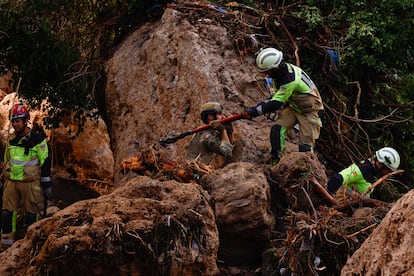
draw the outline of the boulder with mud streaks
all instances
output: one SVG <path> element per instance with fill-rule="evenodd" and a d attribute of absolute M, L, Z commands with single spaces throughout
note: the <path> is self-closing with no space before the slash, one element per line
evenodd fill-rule
<path fill-rule="evenodd" d="M 210 206 L 208 194 L 198 185 L 178 183 L 174 181 L 166 181 L 162 182 L 145 177 L 136 177 L 112 193 L 95 199 L 79 201 L 48 218 L 35 223 L 30 227 L 24 239 L 18 241 L 0 255 L 0 275 L 103 275 L 180 275 L 214 275 L 218 273 L 216 262 L 218 247 L 218 232 L 213 211 Z"/>
<path fill-rule="evenodd" d="M 412 233 L 412 228 L 414 224 L 414 191 L 412 190 L 399 199 L 383 219 L 381 223 L 361 246 L 347 261 L 341 271 L 341 275 L 412 275 L 412 265 L 414 257 L 414 237 Z"/>
<path fill-rule="evenodd" d="M 263 171 L 262 166 L 255 164 L 246 162 L 230 163 L 222 169 L 216 170 L 204 177 L 202 185 L 212 196 L 215 208 L 217 224 L 220 234 L 220 238 L 219 259 L 223 261 L 227 264 L 257 264 L 260 260 L 261 253 L 268 246 L 271 232 L 275 223 L 275 219 L 270 209 L 271 203 L 270 192 L 270 188 Z"/>

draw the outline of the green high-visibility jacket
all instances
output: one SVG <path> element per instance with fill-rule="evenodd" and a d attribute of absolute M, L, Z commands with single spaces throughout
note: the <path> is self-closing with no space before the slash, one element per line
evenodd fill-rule
<path fill-rule="evenodd" d="M 371 183 L 365 179 L 358 165 L 354 163 L 339 173 L 343 178 L 342 186 L 346 186 L 351 189 L 354 188 L 360 193 L 364 193 L 368 190 L 372 183 Z"/>
<path fill-rule="evenodd" d="M 275 88 L 275 92 L 271 99 L 284 103 L 289 103 L 294 110 L 299 113 L 305 113 L 317 110 L 323 110 L 323 104 L 318 90 L 313 82 L 307 74 L 300 68 L 294 65 L 287 63 L 280 64 L 280 78 L 279 82 L 275 79 L 273 84 Z M 306 96 L 311 95 L 315 97 L 312 101 Z"/>
<path fill-rule="evenodd" d="M 6 165 L 6 174 L 10 180 L 19 181 L 27 181 L 40 180 L 41 177 L 46 177 L 50 182 L 50 162 L 48 146 L 45 138 L 43 138 L 40 134 L 30 131 L 29 133 L 23 137 L 15 137 L 10 140 L 6 151 L 4 160 Z"/>

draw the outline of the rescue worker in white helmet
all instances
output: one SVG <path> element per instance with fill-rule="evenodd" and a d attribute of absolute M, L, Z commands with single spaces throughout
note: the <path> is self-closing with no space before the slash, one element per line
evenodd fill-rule
<path fill-rule="evenodd" d="M 315 140 L 319 138 L 322 123 L 320 117 L 321 113 L 324 109 L 322 99 L 316 86 L 310 78 L 301 68 L 289 63 L 282 62 L 283 56 L 282 52 L 274 48 L 265 48 L 258 53 L 256 59 L 256 64 L 261 72 L 265 72 L 267 76 L 273 79 L 274 92 L 272 97 L 268 100 L 261 102 L 254 107 L 247 108 L 243 113 L 248 120 L 257 116 L 274 112 L 279 110 L 277 119 L 271 129 L 270 135 L 272 166 L 278 162 L 285 147 L 285 139 L 286 131 L 298 124 L 300 129 L 299 138 L 299 152 L 313 151 Z"/>
<path fill-rule="evenodd" d="M 21 206 L 23 209 L 25 226 L 27 227 L 38 220 L 40 216 L 43 197 L 42 195 L 49 196 L 51 192 L 51 165 L 48 147 L 45 137 L 34 131 L 28 126 L 29 114 L 28 109 L 20 103 L 13 106 L 11 117 L 11 122 L 14 132 L 10 138 L 5 152 L 4 161 L 4 170 L 5 180 L 2 200 L 3 202 L 1 214 L 1 246 L 3 251 L 14 243 L 15 239 L 17 210 Z"/>
<path fill-rule="evenodd" d="M 390 147 L 385 147 L 376 151 L 376 156 L 372 159 L 368 159 L 352 164 L 338 173 L 332 175 L 328 182 L 327 187 L 329 192 L 336 195 L 340 202 L 344 202 L 344 195 L 351 198 L 354 193 L 364 194 L 378 178 L 398 169 L 400 165 L 400 155 L 396 150 Z M 371 190 L 368 196 L 374 190 Z"/>
<path fill-rule="evenodd" d="M 186 160 L 189 161 L 196 160 L 208 165 L 210 165 L 214 168 L 218 168 L 222 167 L 227 163 L 229 163 L 233 155 L 233 128 L 231 123 L 222 124 L 218 121 L 224 118 L 223 112 L 224 110 L 222 105 L 217 102 L 208 102 L 201 106 L 200 114 L 202 122 L 211 126 L 210 128 L 194 134 L 187 151 Z"/>

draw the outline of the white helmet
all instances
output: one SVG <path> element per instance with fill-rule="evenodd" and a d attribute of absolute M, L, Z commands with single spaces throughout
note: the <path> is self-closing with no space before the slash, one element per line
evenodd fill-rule
<path fill-rule="evenodd" d="M 265 48 L 260 51 L 257 55 L 256 60 L 256 64 L 262 72 L 267 71 L 274 68 L 277 68 L 281 62 L 283 58 L 283 53 L 280 51 L 274 48 Z"/>
<path fill-rule="evenodd" d="M 393 171 L 395 171 L 399 168 L 400 162 L 400 156 L 396 150 L 390 147 L 385 147 L 376 151 L 376 156 L 378 161 L 386 166 Z"/>

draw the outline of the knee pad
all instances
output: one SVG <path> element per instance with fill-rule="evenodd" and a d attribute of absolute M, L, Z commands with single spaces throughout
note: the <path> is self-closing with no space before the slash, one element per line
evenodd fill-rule
<path fill-rule="evenodd" d="M 9 210 L 3 210 L 1 214 L 1 221 L 2 233 L 9 233 L 14 232 L 13 229 L 13 221 L 14 212 L 10 212 Z"/>

